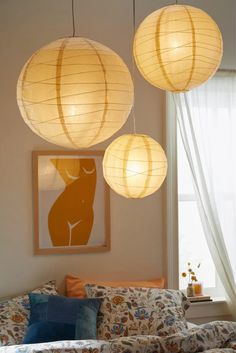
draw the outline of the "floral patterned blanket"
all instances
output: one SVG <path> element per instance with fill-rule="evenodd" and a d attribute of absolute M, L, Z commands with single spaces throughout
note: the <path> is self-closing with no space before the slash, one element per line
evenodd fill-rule
<path fill-rule="evenodd" d="M 236 353 L 236 322 L 231 322 L 217 321 L 211 323 L 193 327 L 183 332 L 163 337 L 159 336 L 137 336 L 123 337 L 107 341 L 96 340 L 78 341 L 63 341 L 28 345 L 8 346 L 0 348 L 0 353 L 196 353 L 200 352 L 211 353 Z"/>

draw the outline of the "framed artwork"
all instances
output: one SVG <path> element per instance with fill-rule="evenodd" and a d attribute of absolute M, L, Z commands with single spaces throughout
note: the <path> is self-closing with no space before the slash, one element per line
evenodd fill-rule
<path fill-rule="evenodd" d="M 55 254 L 74 253 L 97 252 L 106 251 L 110 250 L 110 203 L 109 188 L 105 182 L 102 171 L 102 165 L 103 151 L 33 151 L 33 184 L 34 206 L 34 222 L 35 254 Z"/>

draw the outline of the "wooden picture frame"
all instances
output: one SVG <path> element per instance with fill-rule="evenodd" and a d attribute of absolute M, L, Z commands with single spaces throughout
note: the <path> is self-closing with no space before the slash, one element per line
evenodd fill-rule
<path fill-rule="evenodd" d="M 109 188 L 104 179 L 102 173 L 102 165 L 103 151 L 32 151 L 33 173 L 34 224 L 34 254 L 38 255 L 57 254 L 68 254 L 98 252 L 110 251 L 110 195 Z"/>

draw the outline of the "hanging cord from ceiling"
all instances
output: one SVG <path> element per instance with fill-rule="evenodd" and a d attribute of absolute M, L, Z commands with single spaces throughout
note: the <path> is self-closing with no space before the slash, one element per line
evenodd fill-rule
<path fill-rule="evenodd" d="M 75 20 L 74 5 L 74 0 L 72 0 L 72 37 L 75 37 Z"/>
<path fill-rule="evenodd" d="M 133 126 L 134 134 L 136 134 L 136 125 L 135 108 L 135 65 L 134 56 L 131 49 L 132 61 L 132 77 L 134 89 L 134 93 L 133 104 L 132 110 Z M 133 18 L 133 39 L 134 41 L 136 26 L 136 0 L 133 0 L 133 12 L 132 10 Z"/>

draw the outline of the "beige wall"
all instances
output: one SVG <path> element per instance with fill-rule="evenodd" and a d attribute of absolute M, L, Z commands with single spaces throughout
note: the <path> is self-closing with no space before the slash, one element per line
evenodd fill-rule
<path fill-rule="evenodd" d="M 0 40 L 1 46 L 0 61 L 0 80 L 1 84 L 0 97 L 0 231 L 0 297 L 20 292 L 28 289 L 50 279 L 57 279 L 60 286 L 64 275 L 69 272 L 86 277 L 105 279 L 144 279 L 165 275 L 165 255 L 163 251 L 165 240 L 165 233 L 163 221 L 164 209 L 164 188 L 148 198 L 141 200 L 127 200 L 111 192 L 111 226 L 112 248 L 108 253 L 93 254 L 33 256 L 32 188 L 31 167 L 31 151 L 37 150 L 55 149 L 55 146 L 44 141 L 31 132 L 20 117 L 15 98 L 16 83 L 21 67 L 32 53 L 41 46 L 59 37 L 71 35 L 71 2 L 67 0 L 0 0 Z M 101 42 L 109 46 L 122 56 L 126 63 L 131 67 L 132 15 L 132 0 L 78 0 L 74 2 L 79 5 L 76 17 L 79 22 L 79 34 Z M 163 142 L 163 130 L 165 97 L 163 93 L 147 84 L 136 72 L 136 111 L 138 132 L 149 134 L 161 143 Z M 224 67 L 233 67 L 236 61 L 235 46 L 235 0 L 199 0 L 186 2 L 206 9 L 216 20 L 222 29 L 225 45 Z M 137 0 L 137 23 L 152 11 L 169 3 L 162 0 Z M 132 131 L 132 123 L 130 119 L 119 134 Z M 95 148 L 104 149 L 111 139 Z"/>

